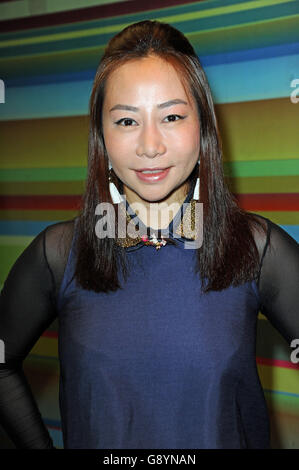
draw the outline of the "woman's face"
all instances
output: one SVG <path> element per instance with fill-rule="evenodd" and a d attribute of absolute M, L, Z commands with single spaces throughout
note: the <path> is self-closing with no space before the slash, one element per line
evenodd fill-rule
<path fill-rule="evenodd" d="M 106 149 L 114 171 L 124 185 L 125 194 L 132 191 L 141 199 L 152 202 L 164 200 L 172 193 L 178 198 L 183 187 L 186 188 L 186 181 L 199 158 L 200 143 L 199 120 L 195 100 L 187 94 L 175 69 L 167 62 L 155 56 L 127 62 L 111 73 L 107 81 L 103 107 L 103 131 Z M 160 169 L 157 173 L 143 173 L 155 169 Z"/>

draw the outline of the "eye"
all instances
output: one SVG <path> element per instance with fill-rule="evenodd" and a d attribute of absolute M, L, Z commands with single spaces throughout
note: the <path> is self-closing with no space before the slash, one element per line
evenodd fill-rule
<path fill-rule="evenodd" d="M 117 121 L 116 120 L 116 124 L 122 126 L 127 127 L 138 124 L 133 119 L 129 118 L 123 118 L 121 119 Z"/>
<path fill-rule="evenodd" d="M 166 120 L 168 122 L 174 122 L 185 118 L 185 116 L 177 115 L 178 114 L 174 114 L 166 116 L 164 120 Z"/>

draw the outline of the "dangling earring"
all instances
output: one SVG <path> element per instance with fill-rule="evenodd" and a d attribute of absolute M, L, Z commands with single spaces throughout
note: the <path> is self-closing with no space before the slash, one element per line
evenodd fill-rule
<path fill-rule="evenodd" d="M 114 204 L 118 204 L 122 202 L 122 199 L 120 194 L 114 183 L 112 181 L 112 166 L 109 159 L 108 163 L 109 167 L 109 189 L 112 200 L 112 201 Z"/>
<path fill-rule="evenodd" d="M 197 177 L 195 188 L 194 187 L 193 199 L 198 200 L 199 200 L 199 190 L 200 184 L 199 177 Z M 198 166 L 200 163 L 200 158 L 198 161 Z"/>

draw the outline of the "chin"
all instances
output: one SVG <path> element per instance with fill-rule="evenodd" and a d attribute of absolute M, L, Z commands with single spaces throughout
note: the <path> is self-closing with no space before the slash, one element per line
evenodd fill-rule
<path fill-rule="evenodd" d="M 140 194 L 139 196 L 143 199 L 149 202 L 153 202 L 153 203 L 157 202 L 162 201 L 168 197 L 169 193 L 163 193 L 155 195 L 151 193 L 152 194 Z"/>
<path fill-rule="evenodd" d="M 149 192 L 138 192 L 139 197 L 144 200 L 152 202 L 157 201 L 161 199 L 160 197 Z"/>

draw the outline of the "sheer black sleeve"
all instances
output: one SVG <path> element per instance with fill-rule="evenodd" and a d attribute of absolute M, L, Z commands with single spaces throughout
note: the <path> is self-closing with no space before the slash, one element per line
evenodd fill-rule
<path fill-rule="evenodd" d="M 63 275 L 72 236 L 73 220 L 51 225 L 38 234 L 13 265 L 6 279 L 0 295 L 0 338 L 4 343 L 4 363 L 0 363 L 0 423 L 17 448 L 38 449 L 54 448 L 52 440 L 44 423 L 31 390 L 24 374 L 22 363 L 43 332 L 47 329 L 57 316 L 56 299 L 60 284 Z"/>
<path fill-rule="evenodd" d="M 258 240 L 259 249 L 263 245 L 261 252 L 261 261 L 258 285 L 261 302 L 261 311 L 285 339 L 290 344 L 292 340 L 299 338 L 299 245 L 286 231 L 266 218 L 263 218 L 267 225 L 267 232 L 266 239 L 262 241 Z"/>

